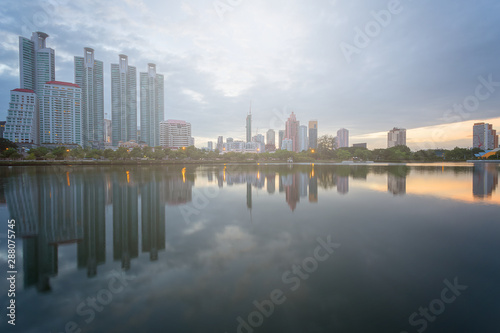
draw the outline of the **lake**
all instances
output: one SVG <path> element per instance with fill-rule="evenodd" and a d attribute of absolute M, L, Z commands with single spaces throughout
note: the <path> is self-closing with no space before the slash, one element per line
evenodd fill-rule
<path fill-rule="evenodd" d="M 497 332 L 500 313 L 500 193 L 498 189 L 499 163 L 473 164 L 340 165 L 298 164 L 147 166 L 80 166 L 0 167 L 0 229 L 2 275 L 0 331 L 7 332 L 360 332 Z M 8 220 L 15 220 L 15 296 L 6 297 L 10 287 L 7 246 Z M 15 299 L 15 327 L 6 323 L 6 308 Z"/>

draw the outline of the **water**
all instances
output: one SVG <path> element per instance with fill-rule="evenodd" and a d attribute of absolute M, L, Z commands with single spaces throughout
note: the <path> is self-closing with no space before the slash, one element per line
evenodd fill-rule
<path fill-rule="evenodd" d="M 342 166 L 304 164 L 300 165 L 253 165 L 118 167 L 68 166 L 0 168 L 0 218 L 2 222 L 0 262 L 2 268 L 0 331 L 6 332 L 393 332 L 497 332 L 500 311 L 499 218 L 498 164 L 433 164 Z M 7 262 L 6 240 L 8 219 L 16 219 L 16 327 L 5 322 L 8 285 L 5 281 Z"/>

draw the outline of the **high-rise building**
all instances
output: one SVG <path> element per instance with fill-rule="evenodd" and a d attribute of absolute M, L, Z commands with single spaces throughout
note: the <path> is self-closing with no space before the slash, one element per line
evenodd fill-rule
<path fill-rule="evenodd" d="M 247 116 L 246 119 L 246 142 L 251 142 L 251 126 L 252 120 L 251 109 L 250 112 Z"/>
<path fill-rule="evenodd" d="M 357 148 L 362 148 L 367 149 L 367 143 L 357 143 L 352 145 L 354 146 L 352 147 Z"/>
<path fill-rule="evenodd" d="M 131 141 L 138 141 L 137 114 L 137 80 L 136 67 L 128 65 L 128 59 L 127 55 L 119 54 L 119 64 L 111 64 L 111 72 L 112 126 L 112 145 L 117 146 L 120 141 L 124 142 Z"/>
<path fill-rule="evenodd" d="M 297 119 L 293 111 L 290 116 L 286 122 L 285 135 L 284 139 L 286 139 L 292 140 L 292 151 L 296 152 L 297 150 L 298 152 L 298 135 L 300 123 L 296 120 Z"/>
<path fill-rule="evenodd" d="M 281 144 L 281 148 L 282 150 L 293 151 L 293 141 L 294 140 L 285 138 L 283 140 Z"/>
<path fill-rule="evenodd" d="M 3 137 L 13 142 L 26 143 L 31 143 L 38 142 L 37 127 L 38 129 L 37 97 L 34 91 L 29 89 L 13 89 L 10 94 L 10 100 L 7 118 L 4 130 Z"/>
<path fill-rule="evenodd" d="M 156 73 L 156 65 L 152 63 L 148 63 L 148 72 L 140 72 L 140 100 L 141 140 L 143 141 L 148 145 L 152 147 L 160 145 L 160 138 L 159 127 L 160 123 L 164 118 L 164 75 Z"/>
<path fill-rule="evenodd" d="M 285 137 L 285 130 L 279 130 L 278 135 L 278 141 L 279 149 L 282 149 L 282 142 Z"/>
<path fill-rule="evenodd" d="M 33 32 L 31 39 L 19 36 L 20 77 L 20 88 L 34 90 L 37 94 L 41 93 L 43 86 L 46 82 L 55 80 L 55 50 L 46 47 L 46 40 L 49 36 L 48 34 L 41 32 Z"/>
<path fill-rule="evenodd" d="M 276 134 L 274 130 L 273 129 L 269 129 L 266 134 L 266 144 L 271 145 L 275 145 L 275 138 Z"/>
<path fill-rule="evenodd" d="M 223 141 L 223 136 L 218 136 L 217 144 L 217 148 L 219 151 L 219 153 L 222 153 L 224 144 Z"/>
<path fill-rule="evenodd" d="M 483 150 L 490 150 L 498 148 L 498 135 L 496 135 L 496 130 L 493 129 L 491 124 L 485 123 L 475 123 L 473 127 L 473 148 L 479 148 Z"/>
<path fill-rule="evenodd" d="M 300 125 L 302 126 L 299 126 L 298 145 L 298 152 L 304 151 L 308 150 L 309 142 L 307 135 L 308 131 L 308 127 L 304 125 Z"/>
<path fill-rule="evenodd" d="M 315 120 L 311 121 L 309 121 L 309 148 L 313 149 L 317 149 L 318 128 L 318 122 Z"/>
<path fill-rule="evenodd" d="M 166 147 L 174 149 L 178 149 L 182 147 L 186 147 L 190 146 L 194 139 L 191 136 L 191 124 L 185 121 L 181 120 L 169 120 L 165 121 L 160 121 L 160 144 L 162 147 Z"/>
<path fill-rule="evenodd" d="M 388 148 L 389 148 L 401 145 L 406 145 L 406 129 L 402 128 L 396 128 L 397 127 L 394 128 L 388 132 Z"/>
<path fill-rule="evenodd" d="M 251 142 L 258 142 L 263 144 L 265 143 L 265 139 L 264 135 L 260 134 L 258 134 L 253 137 L 252 138 Z"/>
<path fill-rule="evenodd" d="M 338 148 L 349 147 L 349 132 L 347 129 L 343 128 L 342 128 L 337 131 L 338 144 Z"/>
<path fill-rule="evenodd" d="M 212 141 L 208 141 L 208 142 L 207 146 L 209 151 L 213 151 L 213 143 Z"/>
<path fill-rule="evenodd" d="M 84 49 L 84 57 L 74 56 L 74 69 L 75 83 L 81 87 L 82 91 L 81 115 L 82 125 L 82 142 L 85 147 L 89 147 L 102 148 L 104 144 L 104 97 L 103 74 L 103 62 L 95 59 L 93 49 L 88 47 Z"/>
<path fill-rule="evenodd" d="M 6 121 L 0 121 L 0 138 L 1 138 L 5 137 L 3 136 L 5 129 Z"/>
<path fill-rule="evenodd" d="M 66 82 L 54 81 L 48 81 L 44 86 L 39 99 L 40 117 L 40 144 L 82 144 L 81 105 L 81 88 L 76 84 Z"/>
<path fill-rule="evenodd" d="M 43 86 L 46 82 L 55 81 L 55 49 L 47 48 L 46 43 L 46 39 L 50 36 L 42 32 L 33 32 L 31 39 L 19 36 L 19 56 L 20 78 L 20 89 L 25 89 L 34 91 L 37 97 L 34 114 L 33 125 L 32 130 L 34 130 L 35 143 L 39 144 L 40 132 L 39 126 L 40 112 L 38 102 L 41 96 Z"/>

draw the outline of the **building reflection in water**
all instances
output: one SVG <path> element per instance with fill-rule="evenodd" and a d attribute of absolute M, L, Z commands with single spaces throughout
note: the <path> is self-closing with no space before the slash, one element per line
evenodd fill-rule
<path fill-rule="evenodd" d="M 56 166 L 54 167 L 18 168 L 2 169 L 7 173 L 2 181 L 3 195 L 9 211 L 9 216 L 16 220 L 16 235 L 23 238 L 24 283 L 25 287 L 36 286 L 38 291 L 50 291 L 50 278 L 58 275 L 58 251 L 66 244 L 76 244 L 77 266 L 89 277 L 97 276 L 99 266 L 106 262 L 106 203 L 112 204 L 112 220 L 108 221 L 112 227 L 112 256 L 109 260 L 120 261 L 123 269 L 127 270 L 140 253 L 148 253 L 151 261 L 158 260 L 160 252 L 166 248 L 165 205 L 177 205 L 181 207 L 192 201 L 196 167 L 129 167 L 84 167 Z M 312 165 L 290 166 L 259 166 L 244 167 L 234 166 L 213 167 L 201 175 L 220 187 L 241 184 L 242 193 L 246 190 L 246 206 L 253 210 L 257 204 L 253 199 L 254 189 L 263 189 L 269 195 L 275 194 L 277 181 L 279 193 L 292 211 L 296 210 L 301 199 L 307 198 L 310 203 L 318 203 L 318 188 L 345 194 L 349 193 L 349 178 L 366 180 L 369 172 L 379 175 L 387 173 L 387 190 L 395 195 L 404 195 L 407 189 L 406 180 L 411 168 L 406 166 L 391 166 L 384 169 L 359 166 L 330 166 L 320 167 Z M 473 196 L 476 200 L 491 197 L 498 184 L 498 165 L 485 163 L 473 165 Z M 434 188 L 424 181 L 420 188 L 430 191 Z M 436 172 L 427 167 L 425 172 Z M 453 183 L 452 178 L 442 178 Z M 457 172 L 456 167 L 449 172 Z"/>
<path fill-rule="evenodd" d="M 143 177 L 141 184 L 141 220 L 142 242 L 142 251 L 150 253 L 150 260 L 154 261 L 158 259 L 158 250 L 165 250 L 165 193 L 166 188 L 162 173 L 143 173 Z"/>
<path fill-rule="evenodd" d="M 473 193 L 474 197 L 479 199 L 484 198 L 490 197 L 496 189 L 498 185 L 498 168 L 497 164 L 491 163 L 474 163 L 473 180 Z"/>
<path fill-rule="evenodd" d="M 409 168 L 406 166 L 388 166 L 387 181 L 387 188 L 388 192 L 390 192 L 395 196 L 401 196 L 406 194 L 406 180 L 409 173 Z"/>

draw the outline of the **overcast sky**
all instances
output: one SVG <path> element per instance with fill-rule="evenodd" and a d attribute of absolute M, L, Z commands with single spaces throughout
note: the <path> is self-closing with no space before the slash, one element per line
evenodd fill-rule
<path fill-rule="evenodd" d="M 73 56 L 83 56 L 83 47 L 94 47 L 96 59 L 105 61 L 105 113 L 110 119 L 110 63 L 118 63 L 118 53 L 129 55 L 129 65 L 136 66 L 139 72 L 146 71 L 147 62 L 157 63 L 157 72 L 165 74 L 165 119 L 181 119 L 190 122 L 197 147 L 206 146 L 208 140 L 216 141 L 218 135 L 240 139 L 245 138 L 245 118 L 252 100 L 253 133 L 265 134 L 268 128 L 282 129 L 289 112 L 294 111 L 302 125 L 313 119 L 318 120 L 319 134 L 335 134 L 338 129 L 344 127 L 350 130 L 351 142 L 369 142 L 369 148 L 386 147 L 386 132 L 394 126 L 407 128 L 409 146 L 413 148 L 471 146 L 472 131 L 470 125 L 474 120 L 489 121 L 500 131 L 500 2 L 493 0 L 455 1 L 403 0 L 398 2 L 383 0 L 320 0 L 314 1 L 280 0 L 155 1 L 143 0 L 109 1 L 85 0 L 78 1 L 58 0 L 33 1 L 3 0 L 0 12 L 0 119 L 6 119 L 10 89 L 19 88 L 18 36 L 30 37 L 35 30 L 50 34 L 46 44 L 56 51 L 56 80 L 74 82 Z M 453 108 L 454 104 L 467 104 L 463 111 Z"/>

